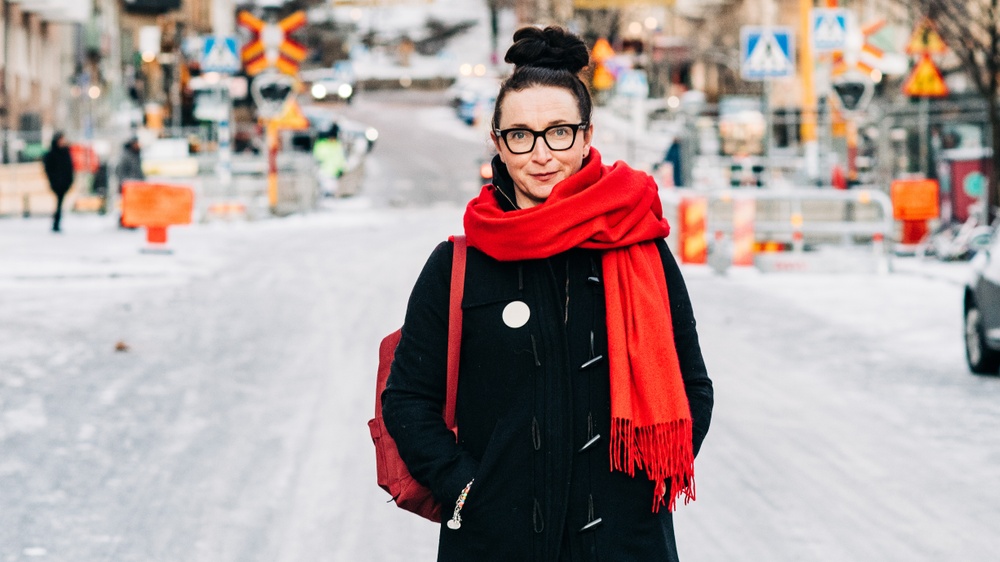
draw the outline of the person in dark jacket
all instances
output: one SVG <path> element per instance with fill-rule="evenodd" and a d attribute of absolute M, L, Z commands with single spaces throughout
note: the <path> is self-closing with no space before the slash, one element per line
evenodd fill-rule
<path fill-rule="evenodd" d="M 52 231 L 61 232 L 61 218 L 63 201 L 74 180 L 74 169 L 69 147 L 63 133 L 57 131 L 52 138 L 50 151 L 43 157 L 43 166 L 51 189 L 56 197 L 56 205 L 53 220 Z"/>
<path fill-rule="evenodd" d="M 132 137 L 124 144 L 121 156 L 116 168 L 116 175 L 118 179 L 118 192 L 120 196 L 123 191 L 123 184 L 128 181 L 138 180 L 142 181 L 146 179 L 142 167 L 140 144 L 137 137 Z M 125 228 L 121 214 L 119 217 L 119 226 Z"/>
<path fill-rule="evenodd" d="M 557 27 L 519 29 L 505 59 L 516 67 L 500 88 L 493 117 L 494 179 L 468 204 L 464 220 L 468 250 L 456 416 L 457 440 L 443 422 L 452 244 L 445 241 L 432 252 L 412 291 L 382 404 L 385 424 L 412 476 L 431 490 L 442 506 L 438 561 L 677 561 L 672 515 L 678 501 L 694 499 L 694 459 L 709 428 L 714 392 L 700 350 L 692 308 L 681 273 L 664 240 L 669 231 L 652 178 L 619 162 L 607 167 L 593 147 L 592 100 L 578 73 L 589 63 L 589 53 L 580 38 Z"/>

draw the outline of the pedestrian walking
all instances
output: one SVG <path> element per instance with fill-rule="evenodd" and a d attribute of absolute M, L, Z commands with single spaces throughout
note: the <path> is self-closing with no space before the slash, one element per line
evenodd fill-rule
<path fill-rule="evenodd" d="M 323 195 L 331 197 L 337 194 L 339 178 L 343 175 L 346 164 L 345 150 L 339 136 L 339 127 L 338 123 L 333 123 L 328 131 L 322 133 L 317 140 L 313 148 L 313 155 L 318 164 L 319 181 Z"/>
<path fill-rule="evenodd" d="M 51 189 L 56 197 L 56 204 L 53 219 L 52 232 L 61 232 L 61 225 L 62 207 L 65 196 L 72 186 L 74 179 L 74 170 L 70 150 L 64 134 L 56 131 L 52 139 L 50 149 L 43 158 L 43 166 Z"/>
<path fill-rule="evenodd" d="M 146 178 L 142 169 L 141 150 L 138 138 L 132 136 L 123 146 L 123 150 L 116 168 L 116 175 L 118 179 L 118 189 L 119 197 L 123 192 L 123 184 L 127 181 L 144 181 Z M 119 227 L 126 228 L 122 220 L 122 216 L 120 213 L 119 218 Z"/>
<path fill-rule="evenodd" d="M 449 290 L 453 245 L 445 241 L 432 252 L 412 291 L 382 404 L 385 424 L 412 476 L 431 490 L 442 507 L 438 561 L 677 561 L 672 515 L 679 499 L 694 499 L 694 458 L 707 432 L 713 405 L 713 389 L 701 354 L 691 303 L 680 271 L 663 238 L 669 233 L 653 178 L 620 162 L 607 166 L 593 147 L 592 98 L 578 74 L 589 62 L 588 48 L 579 37 L 557 27 L 519 29 L 505 58 L 515 69 L 500 88 L 492 118 L 492 139 L 497 149 L 493 180 L 468 204 L 464 219 L 468 249 L 456 410 L 457 437 L 448 430 L 441 414 L 446 391 Z"/>

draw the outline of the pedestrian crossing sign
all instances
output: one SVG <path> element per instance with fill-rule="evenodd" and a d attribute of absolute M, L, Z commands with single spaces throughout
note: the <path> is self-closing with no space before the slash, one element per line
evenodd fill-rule
<path fill-rule="evenodd" d="M 810 12 L 810 25 L 812 45 L 816 53 L 820 53 L 844 50 L 846 46 L 848 11 L 844 8 L 813 8 Z"/>
<path fill-rule="evenodd" d="M 756 81 L 790 77 L 794 76 L 795 64 L 795 52 L 794 31 L 789 27 L 770 27 L 742 26 L 741 31 L 741 75 L 743 79 Z"/>
<path fill-rule="evenodd" d="M 233 36 L 218 37 L 211 36 L 206 38 L 204 42 L 203 53 L 200 63 L 202 72 L 216 72 L 228 74 L 233 74 L 239 71 L 241 67 L 241 60 L 237 53 L 237 39 Z"/>

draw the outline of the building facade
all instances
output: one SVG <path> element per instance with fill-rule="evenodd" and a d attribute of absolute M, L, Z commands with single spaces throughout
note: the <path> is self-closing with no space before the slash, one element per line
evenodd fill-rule
<path fill-rule="evenodd" d="M 4 0 L 0 6 L 0 127 L 3 131 L 2 156 L 6 162 L 32 158 L 37 155 L 52 129 L 66 118 L 66 108 L 61 102 L 67 95 L 71 85 L 66 81 L 73 71 L 76 26 L 88 18 L 92 9 L 91 0 L 44 0 L 22 1 Z"/>

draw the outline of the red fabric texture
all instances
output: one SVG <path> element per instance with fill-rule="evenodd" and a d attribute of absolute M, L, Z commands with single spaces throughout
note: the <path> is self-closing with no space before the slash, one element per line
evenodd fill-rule
<path fill-rule="evenodd" d="M 632 169 L 620 161 L 605 167 L 598 152 L 592 148 L 581 170 L 555 186 L 546 201 L 532 208 L 505 211 L 498 205 L 494 186 L 488 184 L 467 206 L 464 222 L 468 244 L 501 261 L 543 259 L 575 247 L 602 250 L 609 352 L 612 428 L 610 451 L 612 469 L 634 475 L 637 468 L 645 471 L 648 478 L 656 483 L 653 511 L 665 504 L 673 512 L 678 497 L 683 494 L 686 502 L 695 498 L 692 420 L 675 347 L 666 282 L 659 253 L 653 241 L 670 233 L 654 182 L 649 175 Z"/>

